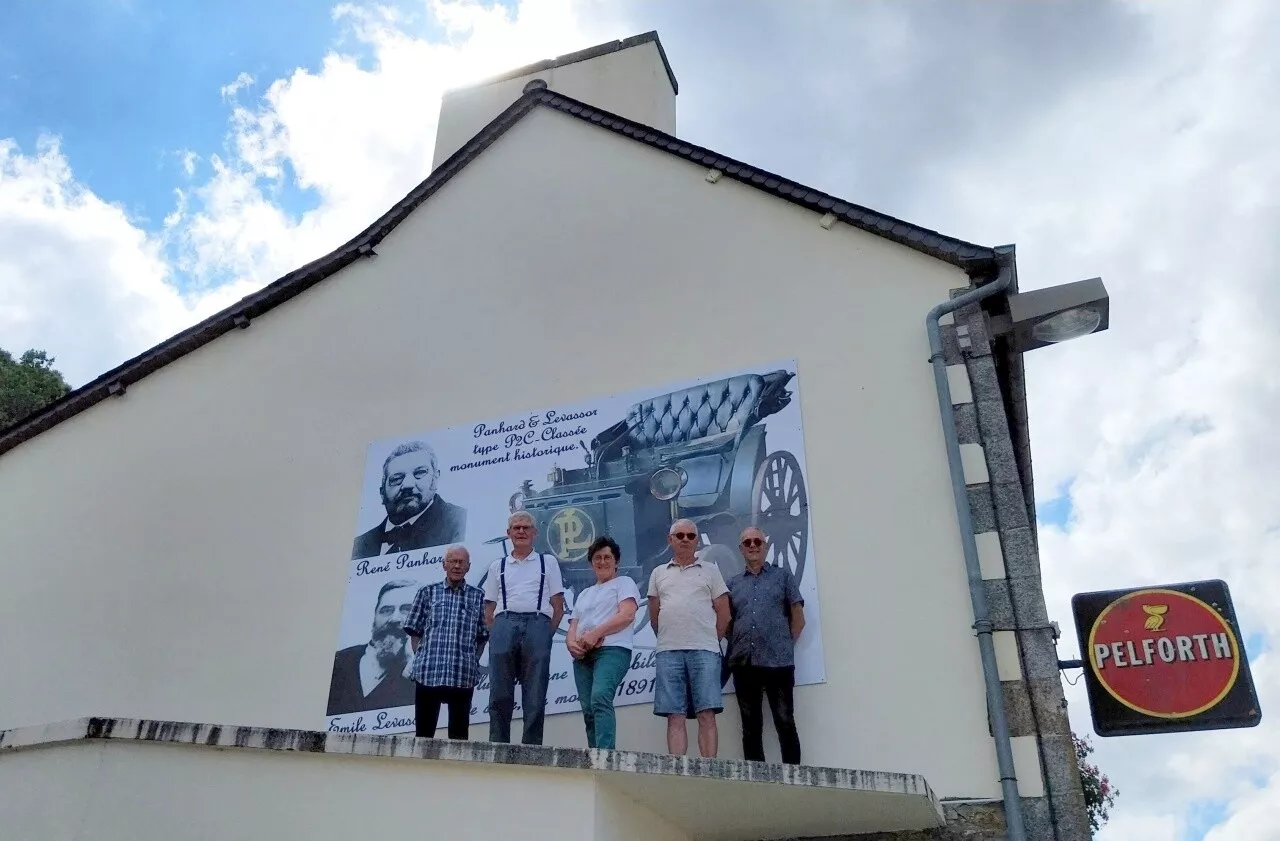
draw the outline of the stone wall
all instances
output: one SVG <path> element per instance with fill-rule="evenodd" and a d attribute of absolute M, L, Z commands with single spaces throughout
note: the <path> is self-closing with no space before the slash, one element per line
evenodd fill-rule
<path fill-rule="evenodd" d="M 1034 738 L 1045 797 L 1023 798 L 1027 838 L 1037 841 L 1089 841 L 1091 835 L 1059 670 L 1056 643 L 1061 630 L 1049 618 L 1042 588 L 1028 440 L 1014 440 L 1010 416 L 1016 415 L 1025 429 L 1026 409 L 1020 357 L 1002 353 L 987 331 L 988 318 L 980 307 L 972 305 L 955 313 L 951 324 L 943 327 L 944 354 L 951 376 L 960 449 L 982 457 L 965 460 L 966 483 L 997 650 L 1016 651 L 1016 662 L 1000 667 L 1006 717 L 1013 738 Z M 957 811 L 957 829 L 939 830 L 961 834 L 923 835 L 919 838 L 964 838 L 979 841 L 1000 838 L 975 812 Z M 916 841 L 909 834 L 900 841 Z"/>

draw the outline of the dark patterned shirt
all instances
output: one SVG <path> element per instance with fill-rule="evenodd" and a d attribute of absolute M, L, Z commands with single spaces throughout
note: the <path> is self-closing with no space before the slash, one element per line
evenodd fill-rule
<path fill-rule="evenodd" d="M 410 665 L 409 678 L 425 686 L 467 688 L 475 687 L 478 677 L 478 643 L 487 641 L 489 632 L 483 617 L 483 590 L 465 583 L 455 588 L 444 581 L 423 587 L 418 592 L 404 626 L 406 634 L 423 637 Z"/>
<path fill-rule="evenodd" d="M 728 580 L 731 616 L 726 659 L 729 665 L 745 665 L 763 667 L 794 667 L 794 646 L 790 630 L 791 606 L 804 603 L 794 576 L 787 568 L 766 563 L 758 574 L 753 574 L 747 569 Z"/>

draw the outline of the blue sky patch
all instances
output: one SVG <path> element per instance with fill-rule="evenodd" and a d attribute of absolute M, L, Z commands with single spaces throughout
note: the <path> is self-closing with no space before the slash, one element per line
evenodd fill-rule
<path fill-rule="evenodd" d="M 1255 663 L 1257 659 L 1268 651 L 1270 647 L 1269 641 L 1265 634 L 1261 632 L 1255 632 L 1247 635 L 1244 640 L 1243 644 L 1248 661 L 1251 665 Z"/>
<path fill-rule="evenodd" d="M 232 104 L 223 100 L 221 89 L 247 72 L 256 83 L 239 92 L 238 101 L 252 109 L 273 80 L 290 77 L 298 68 L 318 73 L 324 56 L 333 47 L 368 68 L 374 59 L 367 47 L 348 36 L 348 22 L 333 18 L 333 3 L 310 0 L 227 0 L 214 4 L 179 4 L 158 0 L 42 0 L 0 3 L 0 136 L 15 138 L 22 152 L 34 155 L 39 136 L 56 135 L 78 181 L 109 202 L 119 203 L 141 229 L 156 233 L 175 206 L 174 186 L 203 184 L 212 173 L 206 159 L 213 153 L 227 159 L 226 141 Z M 297 188 L 290 178 L 276 199 L 287 213 L 295 216 L 316 205 L 315 195 Z M 403 23 L 403 30 L 442 41 L 445 33 L 419 6 Z M 191 179 L 183 171 L 183 151 L 195 152 L 201 158 Z M 22 33 L 22 38 L 5 38 L 5 33 Z"/>
<path fill-rule="evenodd" d="M 1071 494 L 1071 489 L 1074 479 L 1061 483 L 1058 489 L 1058 495 L 1036 505 L 1037 517 L 1040 525 L 1050 525 L 1065 529 L 1073 513 L 1073 502 Z"/>
<path fill-rule="evenodd" d="M 1211 829 L 1225 821 L 1227 817 L 1229 802 L 1225 800 L 1206 800 L 1193 802 L 1189 806 L 1187 812 L 1187 824 L 1184 837 L 1188 841 L 1201 841 Z"/>

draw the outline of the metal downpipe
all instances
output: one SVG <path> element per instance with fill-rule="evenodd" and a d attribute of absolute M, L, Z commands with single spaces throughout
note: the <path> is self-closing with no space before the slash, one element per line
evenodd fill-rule
<path fill-rule="evenodd" d="M 1012 247 L 998 249 L 999 271 L 994 282 L 939 304 L 929 311 L 925 319 L 953 494 L 977 635 L 987 702 L 994 739 L 1009 841 L 1026 841 L 1022 807 L 1014 768 L 1009 730 L 997 668 L 985 586 L 981 573 L 961 457 L 939 321 L 943 315 L 1006 291 L 1013 284 L 1014 260 Z"/>

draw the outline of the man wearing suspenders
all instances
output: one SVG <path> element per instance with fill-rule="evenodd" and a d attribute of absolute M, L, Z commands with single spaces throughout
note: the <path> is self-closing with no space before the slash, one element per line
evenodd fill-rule
<path fill-rule="evenodd" d="M 549 678 L 549 664 L 554 633 L 564 613 L 564 592 L 558 560 L 554 555 L 534 552 L 533 545 L 537 532 L 532 516 L 523 510 L 509 516 L 507 534 L 512 544 L 512 551 L 491 565 L 484 585 L 486 622 L 491 628 L 489 645 L 490 695 L 490 742 L 508 743 L 515 702 L 515 683 L 521 684 L 523 744 L 542 745 L 544 716 Z"/>

